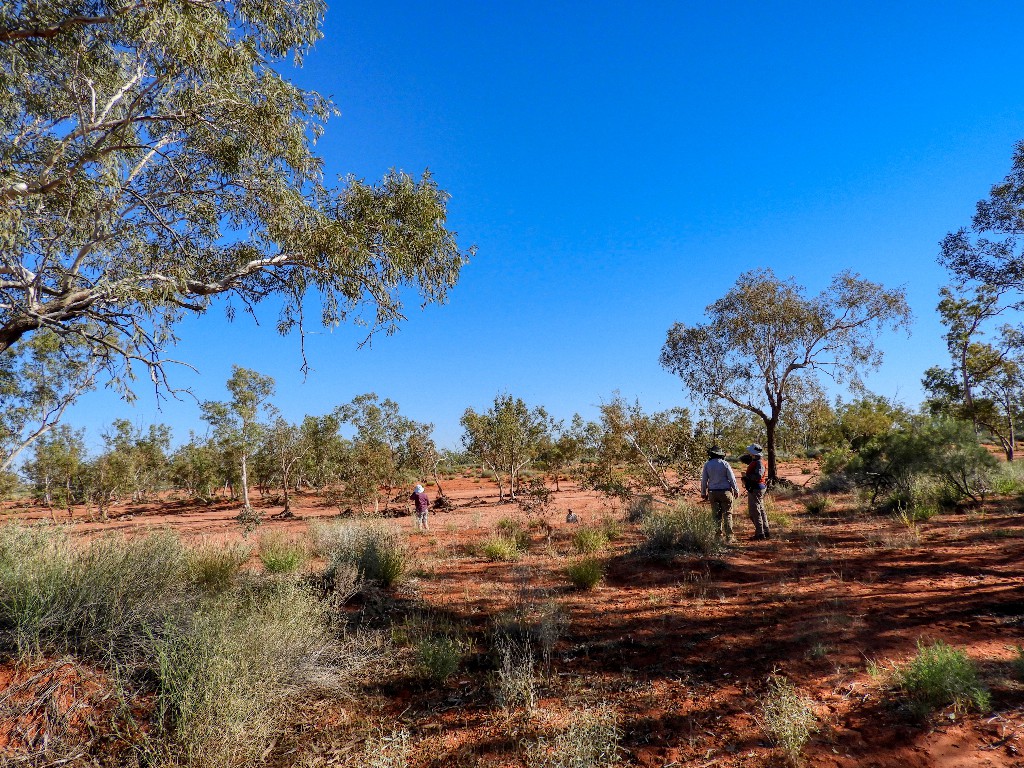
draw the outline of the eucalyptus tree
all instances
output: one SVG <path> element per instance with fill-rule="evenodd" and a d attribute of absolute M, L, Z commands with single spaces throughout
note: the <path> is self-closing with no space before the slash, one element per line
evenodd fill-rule
<path fill-rule="evenodd" d="M 464 430 L 462 441 L 465 449 L 492 471 L 499 488 L 499 501 L 504 497 L 504 488 L 501 481 L 502 472 L 508 477 L 509 496 L 515 500 L 516 481 L 524 469 L 537 458 L 551 432 L 553 424 L 545 409 L 539 406 L 531 409 L 522 399 L 499 393 L 495 398 L 493 405 L 486 411 L 478 414 L 471 408 L 467 408 L 460 422 Z"/>
<path fill-rule="evenodd" d="M 272 296 L 280 308 L 279 331 L 302 330 L 307 296 L 327 327 L 347 321 L 391 333 L 404 318 L 403 296 L 416 289 L 423 304 L 444 302 L 470 252 L 461 250 L 446 223 L 447 195 L 426 172 L 419 179 L 392 170 L 376 185 L 350 177 L 333 186 L 324 182 L 324 164 L 313 148 L 335 106 L 320 94 L 297 87 L 284 76 L 289 59 L 297 66 L 321 35 L 324 0 L 92 0 L 15 0 L 0 4 L 0 318 L 0 356 L 44 329 L 95 354 L 109 383 L 127 390 L 135 369 L 146 370 L 159 387 L 167 386 L 166 351 L 183 316 L 206 312 L 215 296 L 224 296 L 229 317 Z"/>
<path fill-rule="evenodd" d="M 349 404 L 341 406 L 337 412 L 341 421 L 355 428 L 349 459 L 348 485 L 355 490 L 357 499 L 361 502 L 372 500 L 376 511 L 379 507 L 380 490 L 384 491 L 386 503 L 391 500 L 395 487 L 423 472 L 422 451 L 434 425 L 416 422 L 402 414 L 397 403 L 387 398 L 381 400 L 374 392 L 356 396 Z"/>
<path fill-rule="evenodd" d="M 250 516 L 252 512 L 249 495 L 249 460 L 259 447 L 266 431 L 266 425 L 260 418 L 268 418 L 272 410 L 268 399 L 273 396 L 275 389 L 274 379 L 233 364 L 232 375 L 226 385 L 231 397 L 230 401 L 206 401 L 201 404 L 202 418 L 213 427 L 215 438 L 227 448 L 237 453 L 239 464 L 243 506 L 242 516 Z"/>
<path fill-rule="evenodd" d="M 24 451 L 59 422 L 65 411 L 81 393 L 93 387 L 98 370 L 97 360 L 83 344 L 67 343 L 51 331 L 42 331 L 9 353 L 0 356 L 0 473 L 10 469 Z"/>
<path fill-rule="evenodd" d="M 971 226 L 947 234 L 941 242 L 940 263 L 947 267 L 961 283 L 973 283 L 989 287 L 1001 293 L 1024 293 L 1024 244 L 1019 240 L 1024 233 L 1024 140 L 1016 144 L 1009 173 L 1002 181 L 992 186 L 988 196 L 977 203 Z"/>
<path fill-rule="evenodd" d="M 51 510 L 55 501 L 64 503 L 71 516 L 74 502 L 79 499 L 78 487 L 87 459 L 83 430 L 75 430 L 67 425 L 58 425 L 33 443 L 22 471 L 41 499 Z"/>
<path fill-rule="evenodd" d="M 809 297 L 793 279 L 781 280 L 768 269 L 742 273 L 732 289 L 705 309 L 707 323 L 692 325 L 677 323 L 670 328 L 660 356 L 661 366 L 681 377 L 684 385 L 695 398 L 709 403 L 723 401 L 757 416 L 763 422 L 770 480 L 777 481 L 777 430 L 798 380 L 809 381 L 823 373 L 838 382 L 857 380 L 862 372 L 878 367 L 883 357 L 875 342 L 883 329 L 908 327 L 911 316 L 904 289 L 889 289 L 844 270 L 819 295 Z"/>
<path fill-rule="evenodd" d="M 599 405 L 599 430 L 583 430 L 590 435 L 593 458 L 583 467 L 582 475 L 585 484 L 610 496 L 626 499 L 639 495 L 659 494 L 668 497 L 679 495 L 690 482 L 698 478 L 709 443 L 696 433 L 688 410 L 679 408 L 647 413 L 638 401 L 631 402 L 616 393 L 611 399 Z"/>
<path fill-rule="evenodd" d="M 984 428 L 999 440 L 1008 461 L 1013 461 L 1020 413 L 1024 404 L 1024 332 L 1006 323 L 994 329 L 988 326 L 1013 307 L 1001 302 L 1003 292 L 994 286 L 977 285 L 971 287 L 943 288 L 938 309 L 947 330 L 945 337 L 950 358 L 950 367 L 935 366 L 926 371 L 922 383 L 929 396 L 926 405 L 932 413 L 972 422 L 976 431 Z M 987 334 L 992 341 L 984 340 Z"/>

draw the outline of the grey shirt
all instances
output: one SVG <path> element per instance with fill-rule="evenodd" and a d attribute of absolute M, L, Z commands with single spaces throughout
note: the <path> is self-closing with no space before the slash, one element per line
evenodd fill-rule
<path fill-rule="evenodd" d="M 706 496 L 709 491 L 731 491 L 738 494 L 738 488 L 734 474 L 728 462 L 721 458 L 713 458 L 706 462 L 702 470 L 701 483 L 701 495 Z"/>

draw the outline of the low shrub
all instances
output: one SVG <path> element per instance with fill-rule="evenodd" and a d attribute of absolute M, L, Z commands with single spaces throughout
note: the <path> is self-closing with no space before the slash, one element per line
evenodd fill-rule
<path fill-rule="evenodd" d="M 541 737 L 527 748 L 527 763 L 530 768 L 609 768 L 619 763 L 621 752 L 620 742 L 622 734 L 615 711 L 606 705 L 587 707 L 574 711 L 566 725 L 552 738 Z"/>
<path fill-rule="evenodd" d="M 654 513 L 655 509 L 655 502 L 652 496 L 648 495 L 641 495 L 630 499 L 626 509 L 626 520 L 630 523 L 639 523 L 644 521 Z"/>
<path fill-rule="evenodd" d="M 251 546 L 244 544 L 232 544 L 220 542 L 204 542 L 191 548 L 188 553 L 189 566 L 197 583 L 205 590 L 216 593 L 222 592 L 233 586 L 241 568 L 250 558 L 253 550 Z"/>
<path fill-rule="evenodd" d="M 906 698 L 911 711 L 919 717 L 925 717 L 935 710 L 952 705 L 958 712 L 973 708 L 983 713 L 989 709 L 990 697 L 980 680 L 976 666 L 964 651 L 955 649 L 940 640 L 931 645 L 924 645 L 919 642 L 916 656 L 907 664 L 896 671 L 894 678 L 895 685 Z"/>
<path fill-rule="evenodd" d="M 420 639 L 417 643 L 415 648 L 417 669 L 423 678 L 439 683 L 445 681 L 458 670 L 463 656 L 463 645 L 457 640 L 448 636 L 434 636 Z"/>
<path fill-rule="evenodd" d="M 830 511 L 834 505 L 831 497 L 823 494 L 815 494 L 802 503 L 807 512 L 814 515 L 822 515 Z"/>
<path fill-rule="evenodd" d="M 1016 655 L 1011 663 L 1012 674 L 1017 681 L 1024 682 L 1024 647 L 1020 646 L 1016 646 Z"/>
<path fill-rule="evenodd" d="M 572 585 L 578 589 L 587 590 L 594 588 L 604 576 L 604 563 L 596 557 L 584 557 L 572 563 L 565 568 L 565 574 Z"/>
<path fill-rule="evenodd" d="M 615 541 L 621 538 L 624 532 L 622 522 L 618 519 L 610 515 L 607 515 L 601 518 L 599 525 L 601 531 L 605 536 L 608 541 Z"/>
<path fill-rule="evenodd" d="M 488 559 L 494 562 L 511 562 L 518 561 L 522 555 L 522 551 L 515 540 L 505 535 L 498 534 L 490 537 L 483 542 L 480 547 L 480 553 Z"/>
<path fill-rule="evenodd" d="M 391 587 L 401 582 L 407 574 L 409 567 L 409 553 L 401 534 L 398 530 L 383 524 L 347 521 L 333 525 L 333 530 L 319 532 L 320 546 L 329 546 L 330 561 L 324 576 L 327 581 L 336 581 L 338 575 L 354 567 L 359 582 L 377 582 L 385 587 Z"/>
<path fill-rule="evenodd" d="M 282 531 L 271 531 L 259 536 L 259 557 L 268 573 L 291 573 L 300 569 L 309 560 L 309 550 L 306 542 L 294 536 L 289 535 Z"/>
<path fill-rule="evenodd" d="M 641 525 L 646 540 L 641 546 L 642 551 L 663 555 L 684 554 L 712 555 L 722 551 L 722 545 L 717 536 L 717 527 L 713 516 L 709 511 L 686 504 L 681 504 L 674 509 L 662 512 L 652 513 Z"/>
<path fill-rule="evenodd" d="M 573 548 L 580 554 L 591 554 L 601 550 L 608 544 L 608 539 L 603 530 L 597 528 L 587 527 L 580 527 L 574 533 L 572 537 Z"/>
<path fill-rule="evenodd" d="M 808 740 L 815 723 L 815 719 L 810 700 L 801 696 L 791 681 L 781 675 L 773 674 L 768 678 L 766 691 L 760 701 L 760 723 L 767 736 L 783 753 L 789 763 L 795 766 L 799 761 L 800 755 Z"/>
<path fill-rule="evenodd" d="M 158 682 L 157 711 L 161 742 L 156 751 L 168 753 L 175 762 L 199 768 L 253 764 L 270 744 L 287 711 L 283 704 L 298 688 L 320 683 L 309 676 L 322 673 L 328 664 L 332 642 L 316 599 L 295 584 L 281 584 L 272 589 L 242 589 L 204 604 L 186 625 L 165 635 L 155 646 Z"/>

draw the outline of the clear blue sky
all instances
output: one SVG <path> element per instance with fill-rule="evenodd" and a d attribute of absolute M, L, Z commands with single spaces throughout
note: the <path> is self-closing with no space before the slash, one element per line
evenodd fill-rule
<path fill-rule="evenodd" d="M 946 275 L 935 261 L 940 237 L 969 222 L 976 201 L 1008 171 L 1013 143 L 1024 137 L 1020 52 L 1024 7 L 1020 3 L 575 3 L 383 2 L 330 5 L 323 39 L 293 79 L 334 99 L 343 116 L 330 122 L 319 146 L 329 174 L 378 179 L 392 166 L 417 174 L 428 166 L 451 196 L 449 222 L 464 244 L 480 248 L 445 306 L 411 310 L 402 331 L 357 351 L 358 329 L 319 333 L 306 343 L 313 373 L 303 382 L 298 338 L 276 336 L 274 308 L 264 307 L 259 328 L 247 315 L 226 323 L 221 306 L 181 326 L 182 343 L 171 354 L 197 367 L 174 376 L 201 399 L 223 399 L 232 362 L 276 377 L 279 407 L 292 420 L 328 410 L 368 390 L 396 400 L 411 418 L 435 423 L 439 444 L 457 445 L 464 408 L 483 409 L 503 390 L 567 419 L 576 411 L 592 419 L 595 405 L 616 390 L 656 410 L 686 402 L 679 381 L 658 367 L 658 353 L 672 322 L 700 322 L 704 306 L 725 293 L 742 270 L 767 266 L 816 290 L 844 267 L 887 285 L 905 285 L 916 317 L 912 337 L 886 336 L 884 368 L 867 380 L 873 390 L 917 405 L 922 370 L 945 359 L 934 307 Z M 100 429 L 117 416 L 172 424 L 178 441 L 202 424 L 194 401 L 157 405 L 149 390 L 141 386 L 139 403 L 128 408 L 107 391 L 89 395 L 69 416 L 98 445 Z"/>

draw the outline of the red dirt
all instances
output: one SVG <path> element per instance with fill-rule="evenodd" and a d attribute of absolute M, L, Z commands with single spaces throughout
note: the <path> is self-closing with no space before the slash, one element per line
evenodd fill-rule
<path fill-rule="evenodd" d="M 782 763 L 755 719 L 769 673 L 784 674 L 814 703 L 819 727 L 804 752 L 804 764 L 813 768 L 867 766 L 883 768 L 952 768 L 956 766 L 1024 766 L 1024 687 L 1010 669 L 1024 638 L 1024 592 L 1021 557 L 1024 552 L 1024 518 L 1014 501 L 993 502 L 984 510 L 941 515 L 913 532 L 885 517 L 850 513 L 851 499 L 836 505 L 826 517 L 812 518 L 797 501 L 775 501 L 776 511 L 791 516 L 791 525 L 769 542 L 744 541 L 718 559 L 649 560 L 630 553 L 641 536 L 633 525 L 610 547 L 605 581 L 591 592 L 572 591 L 561 572 L 572 556 L 571 537 L 577 526 L 563 521 L 569 507 L 582 516 L 582 525 L 622 512 L 614 504 L 564 482 L 547 516 L 554 529 L 550 542 L 535 528 L 531 551 L 516 564 L 490 562 L 471 553 L 501 518 L 519 515 L 517 505 L 497 502 L 496 488 L 486 479 L 460 477 L 443 483 L 458 508 L 432 516 L 430 534 L 410 535 L 419 575 L 392 597 L 388 612 L 429 611 L 462 626 L 479 653 L 445 685 L 427 685 L 397 668 L 365 685 L 355 701 L 307 701 L 296 708 L 294 725 L 269 758 L 280 767 L 320 754 L 323 765 L 358 764 L 359 743 L 371 726 L 409 729 L 414 746 L 412 766 L 524 766 L 522 744 L 564 721 L 573 708 L 606 701 L 618 712 L 625 766 L 768 766 Z M 487 677 L 486 643 L 495 618 L 521 604 L 556 599 L 570 619 L 555 649 L 551 675 L 539 684 L 540 705 L 532 716 L 508 716 L 495 708 Z M 868 675 L 868 661 L 884 671 L 912 656 L 918 641 L 941 640 L 963 649 L 980 664 L 992 694 L 992 711 L 984 715 L 942 712 L 924 724 L 910 718 L 879 676 Z M 167 500 L 118 510 L 110 523 L 77 522 L 73 529 L 84 534 L 168 525 L 188 536 L 241 537 L 236 505 L 221 501 L 205 508 Z M 302 494 L 292 502 L 299 518 L 333 517 L 337 512 Z M 813 478 L 811 463 L 786 465 L 785 474 L 799 486 Z M 264 528 L 303 531 L 306 521 L 266 521 Z M 752 529 L 742 509 L 735 519 L 743 540 Z M 412 533 L 412 518 L 406 514 L 394 522 Z M 364 619 L 374 605 L 354 605 Z M 18 517 L 48 517 L 35 509 Z"/>

